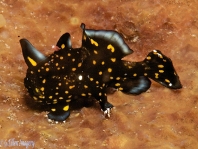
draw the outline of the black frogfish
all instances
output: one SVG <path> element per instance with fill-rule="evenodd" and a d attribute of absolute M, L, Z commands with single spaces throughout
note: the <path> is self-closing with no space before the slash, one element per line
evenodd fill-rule
<path fill-rule="evenodd" d="M 124 41 L 118 32 L 110 30 L 97 30 L 85 29 L 85 24 L 80 24 L 83 31 L 82 40 L 82 46 L 79 48 L 72 48 L 70 38 L 70 34 L 66 33 L 61 36 L 56 45 L 59 49 L 49 56 L 46 56 L 40 52 L 26 39 L 21 39 L 20 42 L 22 49 L 23 56 L 28 67 L 26 76 L 24 80 L 24 84 L 33 100 L 36 102 L 41 103 L 49 107 L 48 119 L 56 121 L 64 121 L 70 116 L 70 103 L 76 98 L 94 98 L 99 101 L 99 103 L 104 114 L 110 117 L 110 113 L 113 105 L 107 101 L 107 88 L 110 87 L 128 94 L 139 94 L 149 89 L 151 84 L 149 78 L 170 89 L 178 89 L 182 87 L 178 76 L 173 66 L 171 59 L 164 55 L 158 50 L 152 50 L 142 62 L 133 62 L 122 60 L 123 57 L 132 53 L 133 52 Z"/>

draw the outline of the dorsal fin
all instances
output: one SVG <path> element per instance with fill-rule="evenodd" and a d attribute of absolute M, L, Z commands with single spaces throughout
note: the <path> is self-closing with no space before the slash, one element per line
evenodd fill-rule
<path fill-rule="evenodd" d="M 85 23 L 84 25 L 82 22 L 81 27 L 83 31 L 82 44 L 82 46 L 91 52 L 97 48 L 98 46 L 98 50 L 102 51 L 105 56 L 105 54 L 115 55 L 113 56 L 120 59 L 127 55 L 132 53 L 133 52 L 124 41 L 119 33 L 115 31 L 109 30 L 95 30 L 85 29 Z M 95 45 L 97 47 L 95 48 L 91 48 L 91 45 Z M 112 53 L 109 52 L 112 51 Z"/>
<path fill-rule="evenodd" d="M 66 48 L 67 49 L 71 49 L 72 47 L 70 38 L 70 34 L 68 33 L 66 33 L 62 35 L 58 41 L 56 45 L 60 48 L 62 49 Z"/>
<path fill-rule="evenodd" d="M 26 39 L 21 39 L 20 42 L 22 49 L 23 56 L 27 65 L 29 66 L 27 67 L 37 66 L 37 64 L 45 60 L 47 57 L 40 52 Z"/>

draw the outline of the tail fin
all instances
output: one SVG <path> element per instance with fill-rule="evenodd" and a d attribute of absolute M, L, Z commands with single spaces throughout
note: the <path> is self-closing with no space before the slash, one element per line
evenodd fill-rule
<path fill-rule="evenodd" d="M 143 62 L 143 65 L 145 65 L 145 75 L 157 82 L 168 88 L 175 89 L 177 89 L 182 88 L 181 81 L 180 83 L 179 77 L 176 72 L 173 66 L 171 59 L 162 54 L 161 51 L 157 50 L 153 50 L 153 51 L 149 53 Z"/>

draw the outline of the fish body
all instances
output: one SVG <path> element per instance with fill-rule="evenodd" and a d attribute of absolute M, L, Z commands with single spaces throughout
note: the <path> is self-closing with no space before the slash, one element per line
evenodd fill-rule
<path fill-rule="evenodd" d="M 111 87 L 128 94 L 139 94 L 149 89 L 151 84 L 150 78 L 168 88 L 174 89 L 178 89 L 182 87 L 177 74 L 170 59 L 164 55 L 158 50 L 154 50 L 150 52 L 143 62 L 131 62 L 122 60 L 123 57 L 132 53 L 133 52 L 124 41 L 118 32 L 109 30 L 95 30 L 85 29 L 85 25 L 83 23 L 81 27 L 83 31 L 82 40 L 82 47 L 74 49 L 71 45 L 70 34 L 66 33 L 62 35 L 56 45 L 60 49 L 48 56 L 46 56 L 41 53 L 26 39 L 21 39 L 20 42 L 25 61 L 28 67 L 26 76 L 24 80 L 24 84 L 34 101 L 44 104 L 49 107 L 48 119 L 56 121 L 64 121 L 70 116 L 70 102 L 76 98 L 88 98 L 93 97 L 99 101 L 102 111 L 108 116 L 110 116 L 110 112 L 113 105 L 107 101 L 107 93 L 106 95 L 107 88 Z"/>

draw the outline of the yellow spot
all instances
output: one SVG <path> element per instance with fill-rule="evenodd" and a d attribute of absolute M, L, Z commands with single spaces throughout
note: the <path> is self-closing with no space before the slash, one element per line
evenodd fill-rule
<path fill-rule="evenodd" d="M 110 78 L 111 79 L 113 79 L 112 75 Z"/>
<path fill-rule="evenodd" d="M 40 72 L 40 69 L 38 69 L 38 72 Z"/>
<path fill-rule="evenodd" d="M 165 78 L 165 82 L 170 83 L 170 80 L 166 79 Z"/>
<path fill-rule="evenodd" d="M 147 56 L 147 60 L 151 60 L 151 57 L 149 56 Z"/>
<path fill-rule="evenodd" d="M 54 65 L 58 66 L 60 64 L 57 63 Z"/>
<path fill-rule="evenodd" d="M 116 80 L 120 80 L 120 77 L 117 77 Z"/>
<path fill-rule="evenodd" d="M 51 111 L 55 112 L 57 110 L 54 108 L 52 108 Z"/>
<path fill-rule="evenodd" d="M 164 68 L 164 66 L 162 65 L 158 65 L 158 68 Z"/>
<path fill-rule="evenodd" d="M 132 75 L 135 77 L 138 75 L 135 73 Z"/>
<path fill-rule="evenodd" d="M 44 91 L 44 87 L 41 87 L 40 90 L 43 91 Z"/>
<path fill-rule="evenodd" d="M 107 47 L 108 50 L 111 50 L 112 54 L 115 50 L 115 49 L 110 43 Z"/>
<path fill-rule="evenodd" d="M 60 70 L 60 67 L 58 67 L 57 70 Z"/>
<path fill-rule="evenodd" d="M 64 111 L 68 111 L 69 107 L 68 105 L 63 108 Z"/>
<path fill-rule="evenodd" d="M 158 54 L 156 50 L 153 50 L 153 54 L 157 55 Z"/>
<path fill-rule="evenodd" d="M 49 68 L 46 68 L 46 71 L 49 71 Z"/>
<path fill-rule="evenodd" d="M 31 74 L 34 74 L 33 70 L 32 72 L 31 70 Z"/>
<path fill-rule="evenodd" d="M 115 86 L 120 86 L 120 83 L 116 83 Z"/>
<path fill-rule="evenodd" d="M 42 82 L 43 84 L 46 83 L 46 79 L 43 79 Z"/>
<path fill-rule="evenodd" d="M 91 78 L 90 77 L 90 81 L 93 81 L 95 79 Z"/>
<path fill-rule="evenodd" d="M 90 96 L 93 94 L 89 93 L 87 94 Z"/>
<path fill-rule="evenodd" d="M 78 67 L 81 67 L 82 65 L 82 63 L 78 63 Z"/>
<path fill-rule="evenodd" d="M 121 87 L 117 88 L 121 91 L 124 89 Z"/>
<path fill-rule="evenodd" d="M 101 72 L 100 70 L 99 75 L 102 75 L 102 71 Z"/>
<path fill-rule="evenodd" d="M 116 61 L 116 58 L 111 58 L 111 61 L 114 62 Z"/>
<path fill-rule="evenodd" d="M 96 84 L 99 84 L 99 81 L 96 81 Z"/>
<path fill-rule="evenodd" d="M 69 53 L 66 55 L 71 56 L 71 54 Z"/>
<path fill-rule="evenodd" d="M 96 50 L 94 50 L 94 54 L 98 54 L 98 51 Z"/>
<path fill-rule="evenodd" d="M 33 99 L 36 100 L 37 100 L 37 97 L 33 96 Z"/>
<path fill-rule="evenodd" d="M 73 96 L 71 95 L 69 96 L 67 97 L 70 98 Z"/>
<path fill-rule="evenodd" d="M 158 54 L 158 58 L 159 56 L 162 60 L 163 56 L 160 54 Z"/>
<path fill-rule="evenodd" d="M 94 66 L 96 63 L 96 61 L 94 59 L 93 62 Z"/>
<path fill-rule="evenodd" d="M 164 62 L 167 62 L 165 61 L 167 60 L 163 59 Z"/>
<path fill-rule="evenodd" d="M 47 97 L 50 99 L 51 99 L 54 97 L 52 96 Z"/>
<path fill-rule="evenodd" d="M 58 86 L 61 86 L 61 83 L 58 83 Z"/>
<path fill-rule="evenodd" d="M 147 76 L 147 73 L 144 73 L 144 76 Z"/>
<path fill-rule="evenodd" d="M 111 73 L 112 72 L 112 68 L 108 68 L 108 72 Z"/>
<path fill-rule="evenodd" d="M 63 58 L 63 56 L 60 56 L 61 61 Z"/>
<path fill-rule="evenodd" d="M 62 98 L 64 97 L 59 97 L 60 100 L 64 99 Z"/>
<path fill-rule="evenodd" d="M 27 58 L 32 65 L 32 66 L 36 66 L 37 65 L 36 60 L 35 62 L 32 58 L 28 57 Z"/>
<path fill-rule="evenodd" d="M 73 86 L 69 86 L 69 89 L 73 89 L 75 86 L 74 84 Z"/>
<path fill-rule="evenodd" d="M 61 47 L 63 50 L 65 48 L 65 44 L 62 44 Z"/>
<path fill-rule="evenodd" d="M 53 102 L 53 104 L 56 104 L 57 103 L 57 99 L 54 99 Z"/>
<path fill-rule="evenodd" d="M 36 87 L 35 90 L 38 94 L 39 90 L 38 87 L 37 89 Z"/>
<path fill-rule="evenodd" d="M 82 93 L 81 96 L 86 96 L 86 94 L 84 93 Z"/>
<path fill-rule="evenodd" d="M 73 58 L 72 61 L 73 62 L 76 60 Z"/>
<path fill-rule="evenodd" d="M 159 70 L 160 73 L 163 73 L 165 71 L 163 70 Z"/>
<path fill-rule="evenodd" d="M 83 39 L 86 40 L 86 36 L 84 34 Z"/>
<path fill-rule="evenodd" d="M 84 85 L 84 88 L 88 88 L 88 86 L 86 85 Z"/>
<path fill-rule="evenodd" d="M 103 60 L 101 64 L 104 65 L 105 63 Z"/>
<path fill-rule="evenodd" d="M 158 79 L 159 74 L 157 73 L 155 73 L 155 78 Z"/>
<path fill-rule="evenodd" d="M 72 99 L 68 99 L 67 101 L 66 99 L 66 102 L 70 102 L 71 100 Z"/>
<path fill-rule="evenodd" d="M 49 63 L 46 63 L 43 65 L 48 66 L 49 66 Z"/>
<path fill-rule="evenodd" d="M 60 93 L 56 92 L 55 95 L 58 95 Z"/>
<path fill-rule="evenodd" d="M 102 96 L 102 93 L 100 91 L 99 96 Z"/>
<path fill-rule="evenodd" d="M 98 43 L 92 39 L 89 40 L 91 40 L 91 44 L 95 44 L 93 45 L 98 46 Z"/>
<path fill-rule="evenodd" d="M 76 68 L 72 68 L 72 71 L 76 71 Z"/>
<path fill-rule="evenodd" d="M 70 92 L 66 91 L 65 90 L 65 94 L 68 94 Z"/>

